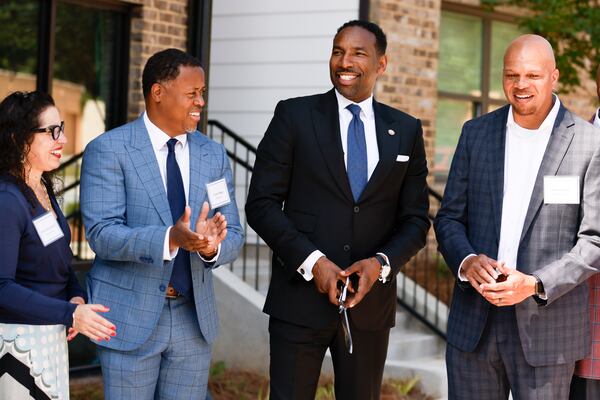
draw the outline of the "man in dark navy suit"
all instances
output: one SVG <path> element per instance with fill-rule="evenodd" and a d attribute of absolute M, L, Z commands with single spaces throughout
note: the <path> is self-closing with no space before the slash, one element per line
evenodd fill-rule
<path fill-rule="evenodd" d="M 334 38 L 330 62 L 330 75 L 334 88 L 327 93 L 282 101 L 277 105 L 273 118 L 259 147 L 246 207 L 248 222 L 273 250 L 273 271 L 264 311 L 270 315 L 271 377 L 271 399 L 313 399 L 326 349 L 330 349 L 334 365 L 336 399 L 379 399 L 390 328 L 394 325 L 396 305 L 396 273 L 424 244 L 429 225 L 426 181 L 427 167 L 420 120 L 373 100 L 373 90 L 377 79 L 386 69 L 386 36 L 376 24 L 363 21 L 351 21 L 340 27 Z M 346 339 L 345 316 L 339 310 L 340 285 L 345 284 L 347 276 L 352 279 L 346 304 L 353 347 Z"/>

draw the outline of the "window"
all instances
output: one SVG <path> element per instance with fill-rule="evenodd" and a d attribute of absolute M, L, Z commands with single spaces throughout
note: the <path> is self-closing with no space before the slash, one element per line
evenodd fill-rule
<path fill-rule="evenodd" d="M 515 38 L 524 33 L 507 15 L 487 13 L 475 8 L 444 3 L 441 17 L 438 80 L 438 105 L 436 117 L 436 137 L 434 170 L 434 187 L 440 191 L 445 184 L 453 155 L 464 122 L 500 107 L 506 103 L 503 92 L 501 78 L 504 52 L 507 45 Z"/>
<path fill-rule="evenodd" d="M 0 7 L 0 47 L 0 95 L 2 99 L 14 91 L 30 91 L 36 89 L 38 41 L 38 28 L 37 23 L 39 16 L 38 0 L 5 0 Z"/>
<path fill-rule="evenodd" d="M 128 74 L 129 20 L 127 9 L 117 5 L 109 7 L 104 0 L 101 6 L 92 1 L 28 0 L 4 0 L 0 5 L 0 92 L 2 98 L 14 91 L 38 89 L 52 94 L 65 121 L 65 131 L 69 141 L 64 151 L 68 154 L 76 154 L 82 151 L 87 142 L 107 129 L 124 123 L 126 119 L 127 81 Z"/>

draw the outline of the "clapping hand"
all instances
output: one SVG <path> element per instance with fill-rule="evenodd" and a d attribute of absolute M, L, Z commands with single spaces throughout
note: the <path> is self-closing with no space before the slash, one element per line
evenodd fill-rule
<path fill-rule="evenodd" d="M 225 239 L 227 232 L 227 221 L 224 215 L 219 212 L 215 213 L 212 218 L 208 219 L 209 206 L 207 202 L 204 202 L 200 213 L 196 223 L 195 231 L 198 235 L 201 242 L 201 246 L 197 251 L 203 256 L 207 258 L 212 258 L 217 253 L 218 245 Z"/>
<path fill-rule="evenodd" d="M 226 236 L 227 232 L 227 222 L 225 216 L 218 212 L 211 218 L 208 218 L 209 206 L 207 202 L 204 202 L 196 223 L 195 231 L 190 230 L 190 224 L 191 208 L 186 206 L 184 213 L 171 229 L 170 233 L 169 242 L 171 252 L 180 247 L 191 252 L 199 252 L 203 257 L 210 258 L 216 254 L 218 246 Z"/>

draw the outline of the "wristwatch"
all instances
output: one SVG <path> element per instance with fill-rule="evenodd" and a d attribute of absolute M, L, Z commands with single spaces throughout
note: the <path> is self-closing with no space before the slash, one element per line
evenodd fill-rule
<path fill-rule="evenodd" d="M 377 254 L 373 257 L 380 263 L 381 267 L 380 272 L 378 279 L 380 281 L 385 284 L 388 280 L 389 281 L 388 277 L 391 271 L 391 267 L 390 266 L 382 255 L 378 254 Z"/>
<path fill-rule="evenodd" d="M 535 295 L 539 297 L 544 296 L 545 294 L 545 292 L 544 287 L 542 282 L 537 275 L 534 274 L 533 277 L 534 277 L 536 281 L 535 288 Z"/>

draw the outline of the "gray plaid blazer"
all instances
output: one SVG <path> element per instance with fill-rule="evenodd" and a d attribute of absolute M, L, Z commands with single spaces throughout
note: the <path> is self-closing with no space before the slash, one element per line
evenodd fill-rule
<path fill-rule="evenodd" d="M 87 280 L 90 303 L 105 304 L 111 310 L 103 315 L 117 326 L 117 337 L 96 344 L 119 350 L 132 350 L 146 342 L 156 326 L 165 302 L 165 290 L 171 276 L 173 261 L 163 261 L 163 247 L 166 230 L 173 222 L 166 193 L 155 154 L 142 118 L 102 134 L 88 145 L 84 153 L 81 181 L 81 208 L 88 241 L 96 256 Z M 206 184 L 222 178 L 226 178 L 232 203 L 218 209 L 227 219 L 227 238 L 222 242 L 219 256 L 214 264 L 207 264 L 195 253 L 190 253 L 194 298 L 199 326 L 206 341 L 211 344 L 217 335 L 218 323 L 211 268 L 231 262 L 236 258 L 243 241 L 243 230 L 240 225 L 234 193 L 231 168 L 224 148 L 198 132 L 187 134 L 190 154 L 190 182 L 188 202 L 192 210 L 191 227 L 195 225 L 202 203 L 207 199 Z"/>
<path fill-rule="evenodd" d="M 515 306 L 520 339 L 527 361 L 533 366 L 550 365 L 571 362 L 582 358 L 590 351 L 590 334 L 588 308 L 588 288 L 584 281 L 600 269 L 600 132 L 586 121 L 573 114 L 561 105 L 535 184 L 521 235 L 516 268 L 527 274 L 535 273 L 542 281 L 548 298 L 546 302 L 536 302 L 532 296 Z M 434 224 L 440 250 L 452 271 L 456 275 L 461 262 L 469 253 L 484 254 L 495 259 L 498 252 L 502 207 L 506 124 L 509 107 L 505 106 L 493 112 L 465 123 L 454 157 L 441 207 Z M 448 324 L 448 341 L 452 345 L 467 353 L 475 349 L 483 333 L 491 305 L 468 284 L 458 282 L 454 292 Z M 543 178 L 547 175 L 577 175 L 580 182 L 580 205 L 545 204 L 543 200 Z"/>

